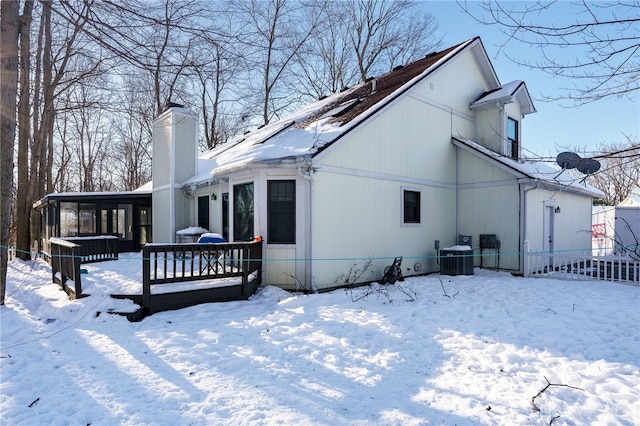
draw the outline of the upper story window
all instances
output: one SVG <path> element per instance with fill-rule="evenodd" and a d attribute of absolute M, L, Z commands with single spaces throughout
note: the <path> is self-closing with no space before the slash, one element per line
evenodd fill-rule
<path fill-rule="evenodd" d="M 507 156 L 513 159 L 518 159 L 519 145 L 519 125 L 518 121 L 514 119 L 509 117 L 507 123 Z"/>

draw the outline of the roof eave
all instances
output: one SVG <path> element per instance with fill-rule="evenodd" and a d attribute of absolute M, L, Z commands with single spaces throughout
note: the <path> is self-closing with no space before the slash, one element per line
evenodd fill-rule
<path fill-rule="evenodd" d="M 592 191 L 586 188 L 582 188 L 565 184 L 551 180 L 545 179 L 530 175 L 522 171 L 516 169 L 483 152 L 478 150 L 467 144 L 462 140 L 452 136 L 452 141 L 453 145 L 462 149 L 472 154 L 480 157 L 491 164 L 507 172 L 512 174 L 518 178 L 519 183 L 537 184 L 542 185 L 545 189 L 566 191 L 594 198 L 598 198 L 604 194 Z"/>

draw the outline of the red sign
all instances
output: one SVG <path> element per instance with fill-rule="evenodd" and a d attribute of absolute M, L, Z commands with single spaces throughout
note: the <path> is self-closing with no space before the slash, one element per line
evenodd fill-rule
<path fill-rule="evenodd" d="M 595 237 L 605 236 L 606 234 L 606 226 L 603 222 L 598 224 L 593 224 L 592 227 L 592 236 Z"/>

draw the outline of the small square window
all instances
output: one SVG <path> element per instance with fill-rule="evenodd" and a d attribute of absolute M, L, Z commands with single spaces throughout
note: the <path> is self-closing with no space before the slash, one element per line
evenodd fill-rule
<path fill-rule="evenodd" d="M 417 224 L 421 223 L 421 194 L 419 191 L 405 190 L 403 192 L 403 223 L 412 224 Z"/>

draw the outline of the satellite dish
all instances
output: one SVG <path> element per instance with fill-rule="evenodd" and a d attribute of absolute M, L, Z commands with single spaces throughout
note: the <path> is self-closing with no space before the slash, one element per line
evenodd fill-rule
<path fill-rule="evenodd" d="M 573 152 L 563 152 L 558 154 L 556 158 L 557 163 L 563 170 L 576 168 L 581 162 L 581 157 L 577 154 Z"/>
<path fill-rule="evenodd" d="M 590 159 L 585 159 L 579 162 L 577 169 L 584 174 L 587 175 L 593 174 L 599 170 L 601 166 L 600 162 L 594 159 L 588 158 Z"/>

